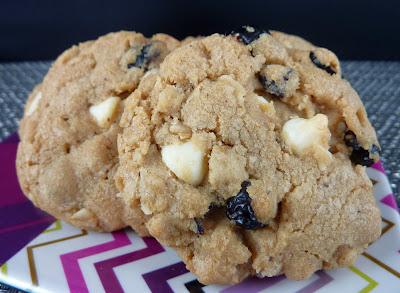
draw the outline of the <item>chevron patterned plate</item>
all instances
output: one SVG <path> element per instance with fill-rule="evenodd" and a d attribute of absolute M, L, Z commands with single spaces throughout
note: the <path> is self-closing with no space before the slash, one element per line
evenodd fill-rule
<path fill-rule="evenodd" d="M 236 285 L 222 285 L 204 286 L 189 272 L 174 251 L 160 245 L 154 238 L 140 238 L 131 228 L 111 233 L 100 233 L 82 230 L 55 219 L 34 207 L 23 195 L 19 187 L 15 170 L 15 158 L 18 141 L 17 135 L 13 135 L 0 144 L 0 160 L 2 164 L 0 171 L 1 192 L 0 199 L 0 282 L 4 283 L 28 292 L 209 292 L 372 292 L 400 292 L 400 221 L 399 212 L 386 175 L 380 161 L 366 170 L 374 185 L 374 194 L 382 213 L 382 236 L 363 253 L 351 267 L 333 270 L 319 271 L 307 280 L 299 282 L 290 281 L 283 276 L 261 279 L 253 278 Z"/>

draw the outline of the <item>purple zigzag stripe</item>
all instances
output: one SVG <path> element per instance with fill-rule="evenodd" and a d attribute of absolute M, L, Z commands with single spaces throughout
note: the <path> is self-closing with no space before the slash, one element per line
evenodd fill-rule
<path fill-rule="evenodd" d="M 250 278 L 240 283 L 224 289 L 224 290 L 220 291 L 220 293 L 241 293 L 239 292 L 254 293 L 259 292 L 276 284 L 280 282 L 285 279 L 286 279 L 284 275 L 274 277 L 258 278 L 254 277 Z"/>
<path fill-rule="evenodd" d="M 332 281 L 333 281 L 333 278 L 325 272 L 322 269 L 321 271 L 317 271 L 316 273 L 319 277 L 319 278 L 305 287 L 295 293 L 310 293 L 315 292 L 326 285 Z"/>
<path fill-rule="evenodd" d="M 20 187 L 18 180 L 15 165 L 18 143 L 10 143 L 8 144 L 0 144 L 0 159 L 2 166 L 0 169 L 0 184 L 1 188 L 0 199 L 0 207 L 6 206 L 12 204 L 24 202 L 28 200 L 24 195 Z"/>
<path fill-rule="evenodd" d="M 231 287 L 226 288 L 219 293 L 238 293 L 242 292 L 251 293 L 255 293 L 259 292 L 276 284 L 287 278 L 283 275 L 279 276 L 273 277 L 268 278 L 268 277 L 262 279 L 260 278 L 251 278 L 244 281 Z M 315 273 L 319 276 L 319 278 L 305 287 L 295 293 L 310 293 L 314 292 L 323 287 L 327 284 L 333 280 L 333 278 L 323 271 L 319 271 Z"/>
<path fill-rule="evenodd" d="M 12 134 L 3 140 L 2 140 L 0 144 L 17 143 L 19 142 L 19 137 L 17 132 L 16 132 Z"/>
<path fill-rule="evenodd" d="M 3 141 L 0 145 L 0 160 L 2 163 L 2 168 L 0 168 L 0 240 L 0 266 L 8 260 L 50 225 L 54 219 L 47 214 L 35 207 L 24 195 L 19 185 L 16 172 L 15 163 L 17 149 L 18 145 L 16 142 L 18 138 L 16 134 Z"/>
<path fill-rule="evenodd" d="M 149 288 L 153 292 L 158 292 L 173 293 L 173 291 L 168 284 L 166 280 L 179 276 L 188 272 L 184 263 L 180 262 L 175 264 L 144 274 L 143 278 L 146 282 Z"/>
<path fill-rule="evenodd" d="M 1 231 L 7 228 L 10 228 L 14 226 L 25 224 L 39 220 L 51 218 L 50 222 L 55 219 L 44 212 L 35 207 L 29 200 L 24 202 L 15 204 L 7 205 L 9 206 L 0 207 L 0 234 L 2 233 Z"/>
<path fill-rule="evenodd" d="M 116 232 L 111 232 L 114 240 L 106 243 L 101 244 L 64 254 L 60 256 L 69 288 L 71 292 L 89 292 L 79 265 L 78 260 L 93 255 L 108 251 L 122 247 L 131 244 L 131 242 L 124 230 Z"/>
<path fill-rule="evenodd" d="M 147 247 L 143 249 L 136 251 L 123 255 L 118 256 L 110 259 L 95 263 L 95 267 L 106 292 L 111 292 L 115 293 L 124 292 L 119 282 L 117 277 L 114 272 L 113 268 L 122 265 L 160 253 L 166 250 L 153 238 L 145 237 L 143 239 Z"/>
<path fill-rule="evenodd" d="M 34 225 L 28 226 L 23 227 L 17 230 L 10 231 L 2 234 L 1 235 L 0 239 L 2 239 L 0 242 L 0 266 L 2 265 L 12 257 L 25 246 L 34 239 L 42 232 L 52 223 L 53 219 L 35 224 Z"/>

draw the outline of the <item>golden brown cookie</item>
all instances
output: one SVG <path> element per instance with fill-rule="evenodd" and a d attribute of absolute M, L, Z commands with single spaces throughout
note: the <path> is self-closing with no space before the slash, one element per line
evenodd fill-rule
<path fill-rule="evenodd" d="M 167 35 L 158 34 L 149 39 L 138 33 L 124 31 L 105 35 L 94 41 L 82 43 L 65 51 L 53 64 L 41 85 L 37 86 L 29 97 L 19 131 L 21 141 L 19 145 L 17 159 L 17 170 L 21 186 L 25 194 L 37 206 L 56 217 L 80 228 L 102 231 L 113 231 L 128 225 L 135 226 L 139 234 L 147 236 L 147 231 L 143 224 L 144 217 L 137 217 L 125 208 L 114 182 L 114 176 L 118 166 L 117 136 L 120 131 L 119 122 L 126 98 L 135 90 L 143 76 L 152 74 L 158 70 L 160 64 L 168 53 L 180 45 L 179 41 Z"/>
<path fill-rule="evenodd" d="M 161 65 L 158 73 L 144 78 L 138 88 L 127 100 L 120 124 L 124 129 L 118 140 L 120 164 L 116 177 L 116 183 L 126 204 L 137 217 L 146 213 L 146 226 L 151 234 L 163 244 L 175 249 L 191 271 L 205 284 L 239 282 L 249 275 L 272 276 L 283 274 L 294 281 L 309 278 L 317 270 L 351 265 L 359 254 L 380 235 L 381 227 L 380 212 L 376 205 L 371 183 L 362 164 L 369 165 L 378 159 L 378 142 L 359 98 L 348 82 L 341 77 L 339 61 L 332 52 L 312 45 L 298 37 L 276 32 L 266 32 L 247 27 L 230 36 L 214 35 L 193 42 L 170 53 Z"/>

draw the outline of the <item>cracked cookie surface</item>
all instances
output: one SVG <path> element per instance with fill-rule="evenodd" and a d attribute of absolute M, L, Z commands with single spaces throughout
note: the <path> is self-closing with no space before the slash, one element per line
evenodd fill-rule
<path fill-rule="evenodd" d="M 36 87 L 28 99 L 23 119 L 21 120 L 19 132 L 21 141 L 18 148 L 17 168 L 20 184 L 25 194 L 37 206 L 56 217 L 80 228 L 101 231 L 113 231 L 134 223 L 140 235 L 147 235 L 147 231 L 143 224 L 144 216 L 136 218 L 126 209 L 115 185 L 114 176 L 118 166 L 117 138 L 120 128 L 118 123 L 123 110 L 126 97 L 135 90 L 142 77 L 154 73 L 168 53 L 180 45 L 179 41 L 167 35 L 159 34 L 149 39 L 138 33 L 123 31 L 106 35 L 94 41 L 82 43 L 67 50 L 55 61 L 42 83 Z"/>
<path fill-rule="evenodd" d="M 335 55 L 326 49 L 319 48 L 298 37 L 276 32 L 263 32 L 244 37 L 213 35 L 180 47 L 166 57 L 157 74 L 144 78 L 136 91 L 127 98 L 120 124 L 124 129 L 118 140 L 120 164 L 116 176 L 116 183 L 127 206 L 137 215 L 146 214 L 146 226 L 151 234 L 164 245 L 172 247 L 203 284 L 236 283 L 251 275 L 272 276 L 283 274 L 294 280 L 304 280 L 321 268 L 334 268 L 351 265 L 362 251 L 380 235 L 381 227 L 380 212 L 376 205 L 371 183 L 365 172 L 365 167 L 350 159 L 355 143 L 350 143 L 343 138 L 349 130 L 357 137 L 357 148 L 362 146 L 370 160 L 378 160 L 378 153 L 373 151 L 379 145 L 358 95 L 340 75 L 340 65 Z"/>

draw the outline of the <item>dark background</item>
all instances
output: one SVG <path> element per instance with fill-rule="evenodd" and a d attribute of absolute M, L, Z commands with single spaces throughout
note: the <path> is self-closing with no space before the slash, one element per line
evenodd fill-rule
<path fill-rule="evenodd" d="M 205 35 L 217 32 L 225 33 L 240 25 L 251 24 L 270 29 L 278 30 L 302 36 L 317 45 L 331 49 L 343 60 L 400 60 L 400 1 L 391 0 L 371 1 L 336 0 L 302 1 L 287 0 L 263 1 L 112 1 L 44 1 L 40 0 L 8 1 L 0 0 L 0 61 L 43 60 L 54 60 L 60 53 L 74 44 L 91 39 L 112 31 L 124 30 L 135 30 L 149 36 L 158 32 L 164 32 L 181 39 L 188 35 Z"/>

